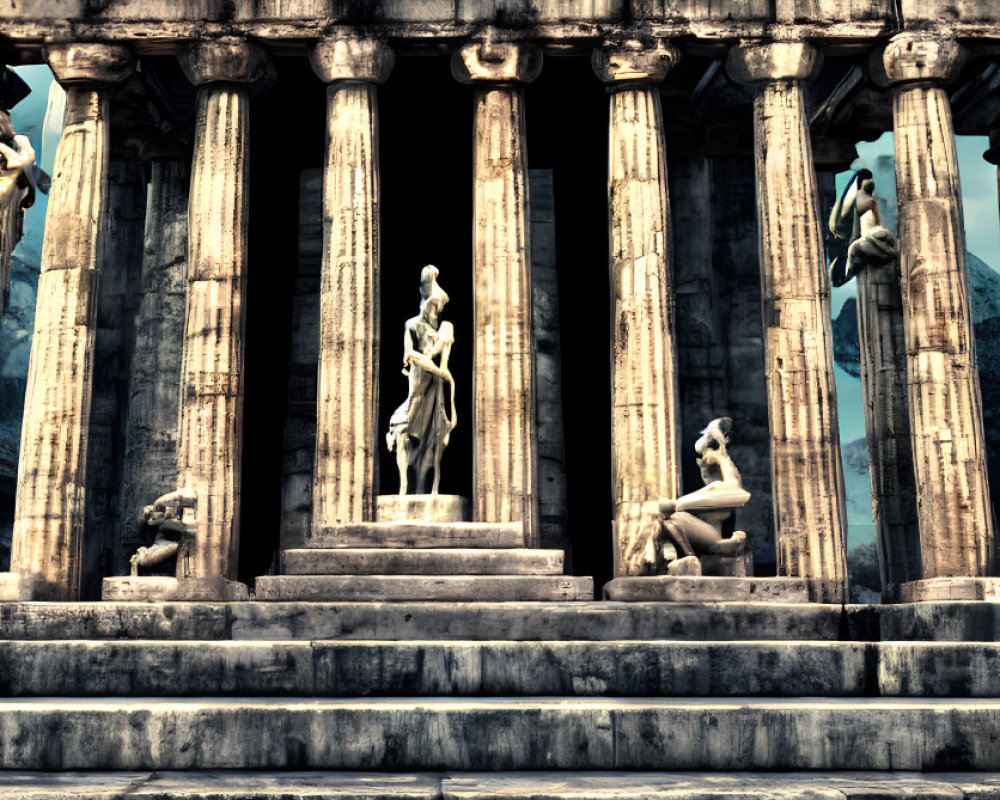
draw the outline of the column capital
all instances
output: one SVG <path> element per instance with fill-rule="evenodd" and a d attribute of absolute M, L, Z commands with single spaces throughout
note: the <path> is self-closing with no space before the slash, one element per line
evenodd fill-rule
<path fill-rule="evenodd" d="M 266 50 L 260 46 L 235 37 L 200 41 L 188 46 L 178 57 L 181 68 L 188 80 L 196 86 L 217 82 L 242 83 L 246 84 L 269 80 L 274 77 L 274 69 Z"/>
<path fill-rule="evenodd" d="M 807 41 L 751 41 L 742 43 L 729 50 L 726 67 L 729 78 L 743 85 L 772 81 L 793 80 L 807 80 L 818 72 L 822 62 L 822 53 Z"/>
<path fill-rule="evenodd" d="M 516 43 L 472 42 L 464 45 L 452 57 L 452 75 L 462 83 L 494 82 L 513 83 L 529 83 L 535 80 L 541 72 L 542 64 L 542 51 L 533 44 Z"/>
<path fill-rule="evenodd" d="M 372 38 L 353 38 L 335 37 L 319 41 L 313 47 L 310 53 L 310 61 L 314 71 L 326 83 L 344 80 L 360 81 L 381 84 L 387 79 L 393 67 L 395 59 L 393 50 L 383 41 Z"/>
<path fill-rule="evenodd" d="M 895 35 L 888 43 L 883 54 L 883 62 L 886 74 L 890 82 L 894 84 L 905 82 L 922 81 L 948 81 L 956 76 L 964 61 L 964 50 L 955 39 L 930 32 L 905 32 Z"/>
<path fill-rule="evenodd" d="M 48 63 L 60 85 L 66 88 L 75 87 L 94 87 L 109 86 L 125 81 L 133 72 L 133 58 L 131 48 L 121 44 L 75 42 L 69 43 L 50 44 L 45 47 L 45 53 Z"/>
<path fill-rule="evenodd" d="M 599 79 L 607 85 L 612 86 L 632 83 L 638 81 L 652 83 L 659 83 L 665 78 L 670 69 L 680 61 L 681 55 L 679 50 L 668 42 L 662 40 L 651 46 L 638 40 L 631 40 L 623 42 L 607 43 L 601 47 L 595 48 L 592 54 L 592 66 Z"/>

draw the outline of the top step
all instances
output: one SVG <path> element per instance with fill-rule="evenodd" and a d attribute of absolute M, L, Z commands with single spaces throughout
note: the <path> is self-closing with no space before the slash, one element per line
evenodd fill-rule
<path fill-rule="evenodd" d="M 521 548 L 526 546 L 523 523 L 457 522 L 432 523 L 428 522 L 366 522 L 324 527 L 315 532 L 303 543 L 301 547 L 326 549 L 339 548 Z"/>

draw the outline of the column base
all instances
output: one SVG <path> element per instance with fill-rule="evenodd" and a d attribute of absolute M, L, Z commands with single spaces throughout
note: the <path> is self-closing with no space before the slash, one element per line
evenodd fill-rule
<path fill-rule="evenodd" d="M 908 582 L 900 585 L 898 595 L 889 599 L 883 596 L 883 602 L 900 602 L 905 603 L 947 601 L 977 601 L 1000 602 L 1000 577 L 939 577 Z"/>
<path fill-rule="evenodd" d="M 21 574 L 16 572 L 4 572 L 0 574 L 0 602 L 5 601 L 28 601 L 32 600 L 32 586 L 31 581 Z"/>
<path fill-rule="evenodd" d="M 606 600 L 630 602 L 716 602 L 845 603 L 845 589 L 839 581 L 783 577 L 662 576 L 636 576 L 616 578 L 604 586 L 603 595 Z"/>
<path fill-rule="evenodd" d="M 461 522 L 468 519 L 468 499 L 459 496 L 451 495 L 413 494 L 415 495 L 381 495 L 376 497 L 376 519 L 380 522 L 398 522 L 411 521 L 434 522 Z"/>
<path fill-rule="evenodd" d="M 102 586 L 102 601 L 135 602 L 187 601 L 217 601 L 224 602 L 249 600 L 249 592 L 246 584 L 219 578 L 192 578 L 180 579 L 168 576 L 126 576 L 104 578 Z"/>

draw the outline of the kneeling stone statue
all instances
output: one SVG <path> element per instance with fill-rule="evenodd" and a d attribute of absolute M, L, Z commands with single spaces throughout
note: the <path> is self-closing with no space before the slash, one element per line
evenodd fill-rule
<path fill-rule="evenodd" d="M 724 417 L 711 420 L 694 446 L 705 487 L 676 499 L 659 499 L 658 512 L 650 522 L 645 561 L 649 570 L 656 574 L 678 575 L 733 574 L 721 568 L 724 560 L 743 559 L 748 543 L 746 533 L 737 529 L 728 539 L 723 536 L 722 525 L 749 500 L 750 494 L 742 488 L 741 475 L 727 453 L 728 433 L 732 427 L 732 418 Z"/>

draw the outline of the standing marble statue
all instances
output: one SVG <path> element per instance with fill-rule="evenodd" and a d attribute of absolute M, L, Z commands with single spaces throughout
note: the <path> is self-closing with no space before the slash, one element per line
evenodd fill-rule
<path fill-rule="evenodd" d="M 897 258 L 899 249 L 895 235 L 882 225 L 875 190 L 873 173 L 865 168 L 856 172 L 832 209 L 829 224 L 830 231 L 834 238 L 833 255 L 830 265 L 831 282 L 835 286 L 841 286 L 854 277 L 867 265 L 880 266 L 891 262 Z"/>
<path fill-rule="evenodd" d="M 415 494 L 425 494 L 428 475 L 433 469 L 434 475 L 430 493 L 438 495 L 441 456 L 457 423 L 455 404 L 455 384 L 447 364 L 454 341 L 454 328 L 450 322 L 440 320 L 440 315 L 449 298 L 437 281 L 439 270 L 431 264 L 423 268 L 420 279 L 420 314 L 405 323 L 404 340 L 403 374 L 408 376 L 409 390 L 407 400 L 392 414 L 387 441 L 389 451 L 395 450 L 400 477 L 400 495 L 407 495 L 410 486 L 409 473 L 413 472 Z"/>

